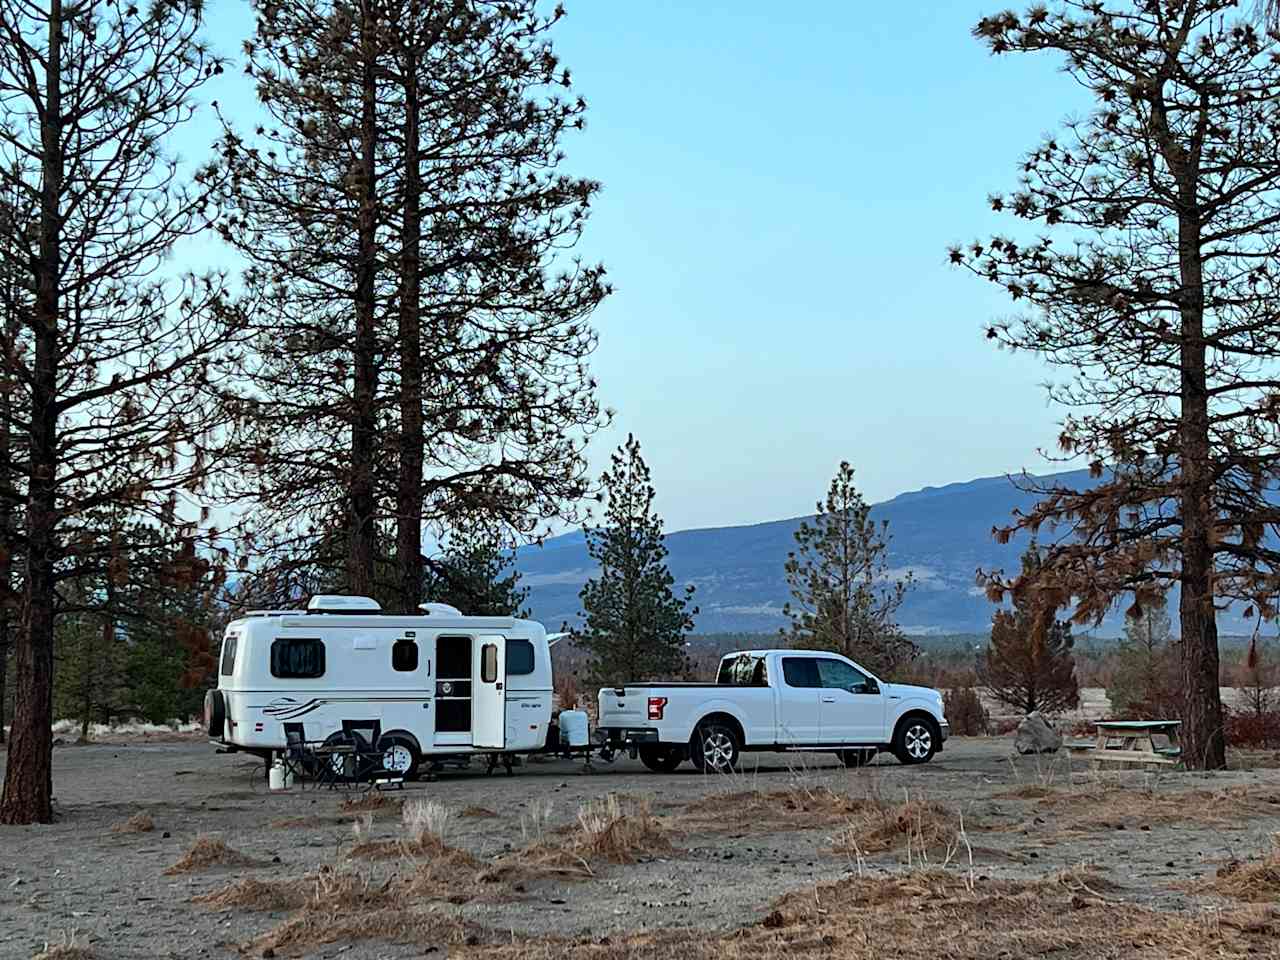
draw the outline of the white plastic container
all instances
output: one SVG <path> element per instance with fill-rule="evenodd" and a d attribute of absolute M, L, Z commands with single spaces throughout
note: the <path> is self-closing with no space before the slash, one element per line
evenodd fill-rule
<path fill-rule="evenodd" d="M 589 722 L 587 712 L 579 710 L 564 710 L 559 715 L 559 724 L 561 743 L 570 747 L 586 747 L 589 743 Z"/>
<path fill-rule="evenodd" d="M 282 760 L 277 758 L 273 763 L 269 771 L 269 790 L 275 792 L 287 790 L 285 770 Z"/>

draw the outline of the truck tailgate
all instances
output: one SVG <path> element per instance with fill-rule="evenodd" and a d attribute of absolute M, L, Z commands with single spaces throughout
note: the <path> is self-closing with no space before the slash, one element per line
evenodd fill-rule
<path fill-rule="evenodd" d="M 624 727 L 645 725 L 647 721 L 647 711 L 648 687 L 628 687 L 626 688 L 602 688 L 599 694 L 599 718 L 597 726 L 604 727 Z"/>

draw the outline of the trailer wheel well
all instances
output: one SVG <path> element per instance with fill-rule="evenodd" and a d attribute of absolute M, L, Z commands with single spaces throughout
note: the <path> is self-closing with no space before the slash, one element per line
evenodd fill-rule
<path fill-rule="evenodd" d="M 731 714 L 720 712 L 715 712 L 702 717 L 694 726 L 694 731 L 709 723 L 721 723 L 727 726 L 734 732 L 740 747 L 745 745 L 745 732 L 739 721 Z"/>

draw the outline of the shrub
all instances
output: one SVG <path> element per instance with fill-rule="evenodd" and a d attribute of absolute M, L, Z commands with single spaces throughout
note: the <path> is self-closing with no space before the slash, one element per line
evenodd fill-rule
<path fill-rule="evenodd" d="M 951 733 L 962 736 L 981 736 L 987 734 L 989 718 L 976 691 L 970 686 L 963 686 L 947 690 L 944 695 L 944 713 L 950 725 Z"/>
<path fill-rule="evenodd" d="M 1224 710 L 1226 742 L 1233 746 L 1268 746 L 1280 742 L 1280 711 L 1270 711 L 1261 713 L 1228 711 Z"/>

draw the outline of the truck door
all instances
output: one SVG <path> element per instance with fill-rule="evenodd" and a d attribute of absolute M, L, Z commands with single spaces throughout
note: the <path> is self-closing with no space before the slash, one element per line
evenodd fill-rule
<path fill-rule="evenodd" d="M 821 739 L 823 743 L 842 744 L 872 744 L 885 742 L 884 722 L 885 706 L 884 697 L 873 680 L 845 661 L 829 657 L 816 658 L 816 665 L 821 684 L 820 695 Z"/>
<path fill-rule="evenodd" d="M 802 745 L 814 745 L 818 743 L 820 730 L 819 679 L 814 658 L 783 656 L 781 660 L 781 676 L 776 680 L 777 702 L 777 742 L 781 744 Z"/>
<path fill-rule="evenodd" d="M 506 728 L 505 681 L 505 636 L 480 636 L 473 649 L 472 745 L 479 748 L 504 749 Z"/>

